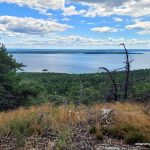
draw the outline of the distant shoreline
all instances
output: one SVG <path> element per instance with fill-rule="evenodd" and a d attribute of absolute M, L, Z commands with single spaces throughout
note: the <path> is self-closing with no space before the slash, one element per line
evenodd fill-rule
<path fill-rule="evenodd" d="M 122 50 L 81 50 L 83 51 L 79 50 L 75 50 L 77 51 L 73 50 L 48 50 L 50 51 L 46 50 L 21 50 L 23 51 L 19 50 L 15 50 L 13 51 L 8 51 L 9 53 L 14 54 L 124 54 L 126 53 Z M 144 54 L 145 51 L 143 50 L 129 50 L 129 54 Z M 147 52 L 150 52 L 148 49 Z"/>

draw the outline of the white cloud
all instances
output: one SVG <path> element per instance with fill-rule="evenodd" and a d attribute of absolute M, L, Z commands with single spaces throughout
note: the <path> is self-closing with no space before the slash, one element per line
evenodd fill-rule
<path fill-rule="evenodd" d="M 69 15 L 67 16 L 76 15 L 81 15 L 86 17 L 105 16 L 114 15 L 112 14 L 121 15 L 125 15 L 134 17 L 149 16 L 150 14 L 150 0 L 0 0 L 0 3 L 4 2 L 7 3 L 11 3 L 16 4 L 20 6 L 27 6 L 33 9 L 35 9 L 39 11 L 39 12 L 48 15 L 52 15 L 47 11 L 51 9 L 56 10 L 61 10 L 65 16 Z M 84 9 L 76 10 L 74 3 L 77 3 L 82 5 L 85 6 Z M 69 6 L 65 7 L 66 4 L 71 6 Z"/>
<path fill-rule="evenodd" d="M 38 10 L 41 13 L 47 15 L 53 15 L 50 13 L 48 13 L 48 10 L 52 9 L 53 10 L 59 10 L 63 11 L 63 15 L 68 16 L 77 15 L 85 13 L 85 10 L 80 9 L 82 10 L 77 11 L 75 6 L 71 5 L 67 7 L 65 7 L 65 0 L 0 0 L 0 3 L 7 3 L 16 4 L 22 7 L 23 6 L 27 6 L 31 8 L 32 9 Z"/>
<path fill-rule="evenodd" d="M 150 46 L 150 40 L 138 39 L 133 39 L 115 38 L 106 38 L 108 39 L 100 38 L 91 38 L 79 36 L 72 35 L 68 36 L 64 36 L 56 35 L 54 33 L 54 35 L 39 37 L 38 37 L 35 35 L 27 36 L 27 35 L 23 38 L 15 37 L 16 39 L 11 41 L 11 40 L 6 39 L 5 44 L 9 47 L 14 47 L 35 48 L 51 48 L 55 47 L 60 48 L 75 48 L 73 47 L 80 48 L 92 48 L 94 47 L 99 48 L 104 47 L 108 48 L 108 47 L 112 48 L 117 47 L 119 48 L 119 44 L 122 43 L 126 43 L 127 45 L 127 47 L 139 47 L 144 45 L 145 47 L 145 48 Z M 12 39 L 11 36 L 10 39 Z"/>
<path fill-rule="evenodd" d="M 135 22 L 135 24 L 129 25 L 128 24 L 125 28 L 129 30 L 132 30 L 135 29 L 139 31 L 137 33 L 142 35 L 143 34 L 150 34 L 150 21 L 144 21 L 146 22 L 142 21 L 144 22 L 140 21 L 137 21 L 139 22 Z"/>
<path fill-rule="evenodd" d="M 113 18 L 115 22 L 122 22 L 124 20 L 121 18 L 115 17 Z"/>
<path fill-rule="evenodd" d="M 149 16 L 150 14 L 150 0 L 110 0 L 93 0 L 95 1 L 89 0 L 77 0 L 80 1 L 82 5 L 89 7 L 84 15 L 84 16 L 88 17 L 103 16 L 107 16 L 115 14 L 118 15 L 125 15 L 135 17 L 145 16 Z"/>
<path fill-rule="evenodd" d="M 117 32 L 118 30 L 118 29 L 110 27 L 94 27 L 96 28 L 92 28 L 91 31 L 98 32 L 104 32 L 102 33 L 111 32 Z"/>
<path fill-rule="evenodd" d="M 123 4 L 123 3 L 127 1 L 125 0 L 71 0 L 69 1 L 79 2 L 92 3 L 101 4 L 105 4 L 111 6 L 119 6 Z"/>
<path fill-rule="evenodd" d="M 0 3 L 7 3 L 16 4 L 22 7 L 23 6 L 27 6 L 31 8 L 32 9 L 38 10 L 41 13 L 48 15 L 50 15 L 50 13 L 46 12 L 50 9 L 56 10 L 60 9 L 60 10 L 64 9 L 65 4 L 65 0 L 0 0 Z"/>
<path fill-rule="evenodd" d="M 29 18 L 29 17 L 22 18 L 11 16 L 0 16 L 0 32 L 11 35 L 16 34 L 33 34 L 38 35 L 51 34 L 53 32 L 60 32 L 64 31 L 69 28 L 71 28 L 73 27 L 66 24 L 61 24 L 57 22 L 53 21 L 50 21 L 42 19 Z"/>
<path fill-rule="evenodd" d="M 75 6 L 71 5 L 71 6 L 66 7 L 62 10 L 64 11 L 63 14 L 65 16 L 70 16 L 75 15 L 84 14 L 85 12 L 85 10 L 81 10 L 77 11 Z"/>
<path fill-rule="evenodd" d="M 32 9 L 38 10 L 41 13 L 48 15 L 51 15 L 48 10 L 62 10 L 57 12 L 63 14 L 62 18 L 58 18 L 62 21 L 69 21 L 69 19 L 75 19 L 67 16 L 78 15 L 82 15 L 83 17 L 89 17 L 117 15 L 121 18 L 111 16 L 115 20 L 113 21 L 119 22 L 124 21 L 120 15 L 125 15 L 135 17 L 133 24 L 126 26 L 126 29 L 131 30 L 135 30 L 139 34 L 150 34 L 150 21 L 141 21 L 138 17 L 145 18 L 141 16 L 150 16 L 150 0 L 0 0 L 0 3 L 4 2 L 7 3 L 16 4 L 21 7 L 26 6 Z M 90 47 L 95 46 L 112 45 L 116 45 L 121 42 L 124 42 L 130 45 L 137 44 L 150 45 L 150 40 L 126 39 L 113 39 L 115 38 L 107 39 L 99 39 L 89 38 L 78 36 L 61 36 L 57 35 L 51 36 L 53 34 L 57 32 L 62 32 L 73 27 L 66 24 L 59 23 L 58 21 L 41 19 L 37 19 L 28 17 L 22 18 L 10 16 L 0 16 L 0 33 L 4 35 L 14 36 L 13 40 L 16 45 L 20 43 L 25 44 L 32 46 L 32 45 L 43 46 L 47 44 L 52 45 L 69 46 L 71 47 L 73 45 L 81 47 L 87 46 Z M 111 24 L 106 25 L 107 21 L 102 22 L 106 24 L 101 27 L 97 27 L 90 29 L 95 32 L 115 32 L 123 30 L 116 27 L 107 27 Z M 85 18 L 85 21 L 82 17 L 82 20 L 79 20 L 79 23 L 90 24 L 88 25 L 93 25 L 98 22 L 92 22 L 95 20 L 88 20 L 88 18 Z M 56 11 L 50 11 L 54 13 L 54 17 L 57 16 Z M 24 38 L 17 38 L 21 36 L 24 36 Z M 77 5 L 73 2 L 79 3 Z M 80 31 L 75 31 L 78 32 L 80 35 Z M 31 38 L 29 40 L 29 34 Z M 28 40 L 23 40 L 26 38 Z M 7 40 L 5 41 L 9 44 Z"/>

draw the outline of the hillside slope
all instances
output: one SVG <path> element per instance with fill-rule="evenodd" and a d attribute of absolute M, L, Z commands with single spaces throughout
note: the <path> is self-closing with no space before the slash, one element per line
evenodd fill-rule
<path fill-rule="evenodd" d="M 48 103 L 40 106 L 25 108 L 19 108 L 19 109 L 7 112 L 0 112 L 0 149 L 4 150 L 7 149 L 15 150 L 18 149 L 23 149 L 27 150 L 31 149 L 46 150 L 50 150 L 54 149 L 59 150 L 88 150 L 92 149 L 97 150 L 106 149 L 136 149 L 134 150 L 140 149 L 141 150 L 149 148 L 136 146 L 135 143 L 146 143 L 150 142 L 150 106 L 148 103 L 145 107 L 143 104 L 131 103 L 120 103 L 119 102 L 115 103 L 97 104 L 88 107 L 83 105 L 78 107 L 71 105 L 66 106 L 62 105 L 58 107 Z"/>

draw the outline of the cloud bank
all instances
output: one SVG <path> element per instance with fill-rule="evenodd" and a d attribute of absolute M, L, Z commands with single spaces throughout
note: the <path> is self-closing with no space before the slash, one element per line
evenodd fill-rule
<path fill-rule="evenodd" d="M 54 21 L 52 21 L 41 19 L 37 19 L 29 17 L 19 18 L 20 17 L 8 16 L 0 16 L 0 32 L 2 32 L 9 35 L 10 34 L 33 34 L 38 35 L 51 34 L 53 32 L 62 32 L 70 28 L 72 28 L 73 27 L 66 24 L 62 24 Z"/>

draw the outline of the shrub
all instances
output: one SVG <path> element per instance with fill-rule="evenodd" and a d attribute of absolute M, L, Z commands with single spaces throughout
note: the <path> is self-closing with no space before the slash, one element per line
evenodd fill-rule
<path fill-rule="evenodd" d="M 94 125 L 92 126 L 91 126 L 89 130 L 90 134 L 95 134 L 97 129 L 96 130 L 96 126 Z"/>
<path fill-rule="evenodd" d="M 136 131 L 132 131 L 128 133 L 125 138 L 125 142 L 129 144 L 142 143 L 146 141 L 146 139 L 143 134 L 139 131 L 134 132 Z"/>
<path fill-rule="evenodd" d="M 105 135 L 110 136 L 114 138 L 121 139 L 123 139 L 125 135 L 125 132 L 118 127 L 117 126 L 115 127 L 103 127 L 102 130 L 102 134 Z"/>
<path fill-rule="evenodd" d="M 63 150 L 70 149 L 71 145 L 71 138 L 72 132 L 71 131 L 68 127 L 63 130 L 59 132 L 58 137 L 58 141 L 57 148 L 55 149 L 59 150 Z"/>
<path fill-rule="evenodd" d="M 19 135 L 25 136 L 29 136 L 35 133 L 38 134 L 40 134 L 45 128 L 48 123 L 48 121 L 46 125 L 43 119 L 41 120 L 39 120 L 39 118 L 37 114 L 31 112 L 26 115 L 25 113 L 28 111 L 25 110 L 19 114 L 19 112 L 18 110 L 18 114 L 14 114 L 14 112 L 10 118 L 10 120 L 6 120 L 6 122 L 2 125 L 0 127 L 0 134 L 2 135 L 6 135 L 8 134 L 16 136 L 22 137 Z M 13 116 L 16 115 L 16 117 Z"/>
<path fill-rule="evenodd" d="M 96 135 L 96 139 L 99 140 L 103 140 L 103 136 L 101 130 L 97 130 Z"/>
<path fill-rule="evenodd" d="M 19 147 L 23 147 L 25 144 L 25 136 L 20 133 L 16 133 L 15 138 L 16 136 L 17 144 L 18 149 Z"/>
<path fill-rule="evenodd" d="M 139 130 L 132 125 L 130 124 L 125 124 L 121 126 L 120 129 L 127 133 L 132 132 L 130 131 L 135 131 Z"/>
<path fill-rule="evenodd" d="M 14 120 L 9 123 L 9 127 L 11 131 L 12 132 L 16 134 L 20 134 L 25 135 L 25 136 L 33 133 L 34 131 L 34 129 L 30 127 L 31 122 L 30 121 L 30 120 L 25 119 L 27 120 L 23 119 L 17 119 L 15 120 Z"/>
<path fill-rule="evenodd" d="M 94 126 L 91 126 L 89 130 L 90 134 L 95 134 L 96 135 L 96 139 L 99 140 L 103 140 L 103 136 L 99 125 L 95 126 L 97 125 L 92 125 Z"/>
<path fill-rule="evenodd" d="M 41 103 L 40 102 L 40 100 L 37 101 L 38 96 L 43 94 L 44 92 L 45 94 L 45 88 L 37 82 L 33 81 L 26 80 L 22 80 L 19 84 L 16 90 L 16 94 L 20 97 L 21 105 L 25 106 L 29 105 L 33 105 Z M 33 99 L 35 100 L 32 100 Z"/>

